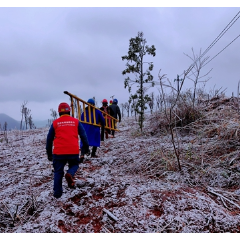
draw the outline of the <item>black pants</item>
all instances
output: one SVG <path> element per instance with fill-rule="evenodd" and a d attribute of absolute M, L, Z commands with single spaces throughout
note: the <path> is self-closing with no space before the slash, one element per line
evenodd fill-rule
<path fill-rule="evenodd" d="M 91 156 L 95 156 L 96 155 L 97 147 L 95 146 L 92 147 Z M 83 155 L 86 154 L 86 153 L 82 147 L 81 150 L 81 156 L 85 156 Z"/>
<path fill-rule="evenodd" d="M 101 127 L 101 141 L 104 141 L 104 134 L 105 128 L 103 127 Z"/>
<path fill-rule="evenodd" d="M 112 134 L 111 133 L 110 129 L 105 129 L 105 126 L 102 126 L 101 129 L 101 141 L 104 141 L 104 133 L 107 132 L 108 134 Z"/>
<path fill-rule="evenodd" d="M 115 129 L 116 129 L 116 124 L 117 124 L 114 120 L 113 127 Z M 113 137 L 115 133 L 115 130 L 112 130 L 112 132 L 111 130 Z"/>
<path fill-rule="evenodd" d="M 91 157 L 92 157 L 96 155 L 97 147 L 95 146 L 92 147 Z"/>

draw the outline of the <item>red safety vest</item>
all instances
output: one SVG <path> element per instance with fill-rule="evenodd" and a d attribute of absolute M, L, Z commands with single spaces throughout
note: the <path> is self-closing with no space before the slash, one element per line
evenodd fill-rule
<path fill-rule="evenodd" d="M 62 115 L 61 117 L 53 121 L 53 127 L 55 131 L 55 137 L 53 143 L 54 147 L 53 148 L 53 154 L 61 155 L 68 154 L 79 154 L 79 147 L 78 128 L 79 120 L 68 115 Z"/>
<path fill-rule="evenodd" d="M 107 115 L 108 127 L 111 127 L 111 118 L 108 116 Z M 102 106 L 105 113 L 106 112 L 108 114 L 109 114 L 108 109 L 109 109 L 108 106 Z M 106 123 L 106 125 L 107 125 L 107 124 Z"/>

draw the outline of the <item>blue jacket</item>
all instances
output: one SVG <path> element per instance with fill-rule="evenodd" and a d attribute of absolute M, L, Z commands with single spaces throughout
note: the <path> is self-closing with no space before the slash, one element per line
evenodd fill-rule
<path fill-rule="evenodd" d="M 84 123 L 82 123 L 83 126 L 86 132 L 89 144 L 89 146 L 101 147 L 100 146 L 100 127 Z M 99 123 L 103 126 L 105 126 L 105 120 L 101 112 L 97 108 L 95 111 L 96 121 L 96 123 L 99 124 Z M 88 108 L 87 106 L 85 110 L 86 112 L 86 121 L 89 122 L 89 117 Z M 84 119 L 84 113 L 82 113 L 81 118 L 82 122 Z M 91 110 L 91 119 L 93 123 L 93 113 Z M 82 141 L 81 140 L 80 145 L 81 149 L 83 145 Z"/>

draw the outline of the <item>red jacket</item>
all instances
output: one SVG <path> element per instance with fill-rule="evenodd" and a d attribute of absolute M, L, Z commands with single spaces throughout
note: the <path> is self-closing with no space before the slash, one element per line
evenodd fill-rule
<path fill-rule="evenodd" d="M 78 128 L 79 120 L 68 115 L 64 115 L 59 118 L 53 121 L 53 126 L 55 133 L 55 137 L 53 142 L 54 146 L 53 150 L 53 154 L 61 155 L 68 154 L 79 154 L 79 145 L 78 132 Z"/>

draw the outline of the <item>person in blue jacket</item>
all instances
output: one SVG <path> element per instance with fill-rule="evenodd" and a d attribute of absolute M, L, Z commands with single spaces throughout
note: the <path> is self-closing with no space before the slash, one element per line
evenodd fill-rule
<path fill-rule="evenodd" d="M 100 147 L 101 136 L 100 135 L 100 127 L 85 123 L 82 123 L 83 126 L 86 132 L 89 144 L 89 146 L 92 146 L 91 157 L 94 158 L 98 158 L 97 154 L 96 156 L 97 147 Z M 102 128 L 104 128 L 105 124 L 105 120 L 100 110 L 90 107 L 91 111 L 91 119 L 93 123 L 93 119 L 94 115 L 93 116 L 93 111 L 95 111 L 96 120 L 96 124 L 98 124 L 100 123 Z M 84 158 L 84 154 L 87 154 L 82 146 L 83 146 L 82 139 L 80 142 L 81 154 L 80 159 L 82 162 Z M 86 121 L 89 122 L 89 107 L 86 107 L 85 109 L 86 117 Z M 95 106 L 95 103 L 94 99 L 89 99 L 87 102 L 92 105 Z M 81 119 L 83 122 L 84 118 L 84 113 L 82 113 L 81 115 Z"/>

